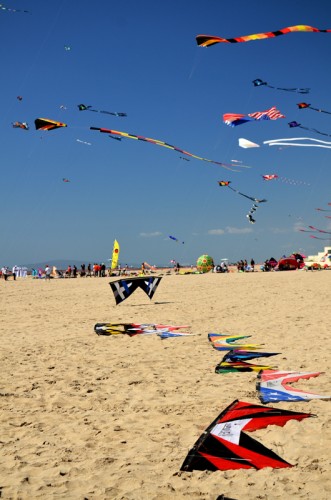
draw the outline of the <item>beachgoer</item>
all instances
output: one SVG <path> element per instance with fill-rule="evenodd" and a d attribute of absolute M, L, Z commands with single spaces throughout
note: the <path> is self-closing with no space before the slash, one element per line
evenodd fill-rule
<path fill-rule="evenodd" d="M 255 263 L 255 262 L 253 258 L 252 258 L 250 262 L 251 268 L 254 273 Z"/>
<path fill-rule="evenodd" d="M 141 265 L 141 274 L 143 274 L 144 276 L 145 272 L 145 264 L 144 261 Z"/>
<path fill-rule="evenodd" d="M 8 267 L 4 266 L 3 266 L 1 270 L 2 271 L 2 275 L 5 281 L 7 281 L 8 275 Z"/>
<path fill-rule="evenodd" d="M 51 276 L 51 269 L 49 265 L 47 264 L 45 268 L 45 280 L 50 280 Z"/>
<path fill-rule="evenodd" d="M 14 265 L 12 269 L 13 280 L 16 280 L 16 276 L 18 269 L 16 265 Z"/>

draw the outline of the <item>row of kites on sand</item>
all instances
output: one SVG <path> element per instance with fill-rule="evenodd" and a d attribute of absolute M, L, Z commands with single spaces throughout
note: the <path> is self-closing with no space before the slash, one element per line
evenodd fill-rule
<path fill-rule="evenodd" d="M 91 126 L 90 130 L 97 131 L 106 134 L 111 138 L 119 141 L 123 138 L 127 138 L 147 142 L 173 150 L 181 154 L 180 158 L 189 162 L 189 158 L 193 158 L 220 166 L 230 171 L 241 172 L 240 168 L 251 168 L 237 160 L 231 160 L 230 164 L 213 160 L 197 155 L 159 139 L 155 139 L 112 129 Z M 238 43 L 277 37 L 283 35 L 300 32 L 323 33 L 331 33 L 331 29 L 320 29 L 305 25 L 296 25 L 275 31 L 242 36 L 234 38 L 224 38 L 207 35 L 198 35 L 195 40 L 200 47 L 208 47 L 220 43 Z M 223 114 L 223 123 L 230 126 L 234 127 L 251 122 L 283 119 L 286 116 L 273 105 L 271 108 L 263 111 L 257 111 L 246 114 L 230 113 Z M 331 142 L 310 137 L 294 137 L 290 138 L 273 139 L 263 142 L 263 145 L 274 146 L 331 148 Z M 268 200 L 245 194 L 229 186 L 230 180 L 221 180 L 218 185 L 230 187 L 232 191 L 253 201 L 253 205 L 246 216 L 249 222 L 253 224 L 256 222 L 256 211 L 260 205 Z M 276 90 L 300 94 L 308 94 L 311 88 L 291 88 L 274 86 L 257 77 L 253 82 L 254 87 L 266 87 Z M 67 127 L 67 124 L 46 118 L 36 118 L 35 123 L 36 130 L 44 130 L 48 131 L 60 128 Z M 95 109 L 92 105 L 78 104 L 78 110 L 106 114 L 118 117 L 126 117 L 128 113 Z M 265 181 L 276 180 L 287 183 L 309 185 L 308 183 L 280 176 L 275 173 L 261 175 Z M 287 123 L 290 128 L 298 128 L 331 138 L 331 133 L 325 133 L 314 128 L 310 128 L 294 120 Z M 304 101 L 296 104 L 300 110 L 307 109 L 317 112 L 331 115 L 331 111 L 325 110 Z M 239 146 L 243 148 L 257 148 L 262 146 L 248 139 L 239 138 Z M 29 130 L 28 122 L 14 121 L 12 127 Z M 91 146 L 90 142 L 78 139 L 77 142 Z M 23 96 L 16 96 L 19 101 L 23 100 Z M 60 109 L 67 110 L 66 106 L 60 105 Z M 3 10 L 12 10 L 2 6 Z"/>
<path fill-rule="evenodd" d="M 249 361 L 256 359 L 269 358 L 282 353 L 263 351 L 263 345 L 248 342 L 250 335 L 215 333 L 208 333 L 208 339 L 214 350 L 222 353 L 223 357 L 214 369 L 216 374 L 228 375 L 234 373 L 257 373 L 256 392 L 262 405 L 235 400 L 218 415 L 197 440 L 186 456 L 180 470 L 187 473 L 196 470 L 206 470 L 213 471 L 220 470 L 253 469 L 258 470 L 266 467 L 277 468 L 288 468 L 294 466 L 258 441 L 250 437 L 248 433 L 265 428 L 270 425 L 284 426 L 290 420 L 300 421 L 306 418 L 317 416 L 310 413 L 292 411 L 263 405 L 284 402 L 306 402 L 316 400 L 331 400 L 331 396 L 309 392 L 295 387 L 292 383 L 320 376 L 322 372 L 307 372 L 287 370 L 280 370 L 276 367 L 268 364 L 257 364 Z M 112 336 L 125 335 L 131 337 L 155 335 L 162 339 L 177 338 L 189 338 L 195 335 L 181 329 L 189 329 L 189 325 L 177 325 L 157 323 L 95 323 L 94 332 L 99 336 Z M 152 299 L 162 277 L 151 277 L 121 278 L 110 283 L 117 305 L 130 296 L 139 287 Z"/>

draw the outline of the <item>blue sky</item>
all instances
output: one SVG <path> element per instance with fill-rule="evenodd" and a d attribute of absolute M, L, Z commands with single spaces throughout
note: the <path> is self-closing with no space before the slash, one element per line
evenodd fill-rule
<path fill-rule="evenodd" d="M 314 208 L 331 208 L 330 177 L 331 150 L 303 147 L 243 149 L 238 146 L 240 136 L 262 145 L 264 140 L 305 136 L 329 140 L 315 133 L 287 127 L 294 119 L 303 125 L 331 134 L 331 115 L 296 108 L 298 102 L 305 101 L 316 107 L 331 111 L 330 33 L 294 33 L 271 39 L 235 44 L 220 44 L 207 48 L 198 47 L 194 38 L 200 33 L 230 38 L 303 24 L 323 29 L 331 29 L 331 3 L 324 0 L 232 0 L 176 0 L 78 1 L 9 0 L 3 4 L 12 8 L 29 10 L 30 14 L 0 11 L 0 53 L 2 81 L 0 125 L 1 129 L 1 232 L 0 265 L 8 265 L 57 259 L 104 261 L 110 257 L 114 238 L 120 242 L 120 263 L 168 264 L 172 258 L 182 263 L 194 263 L 201 254 L 208 253 L 217 261 L 226 257 L 233 261 L 243 258 L 259 260 L 299 251 L 309 255 L 321 250 L 329 241 L 314 240 L 296 229 L 310 225 L 330 231 L 330 220 Z M 200 156 L 227 163 L 235 159 L 252 168 L 231 172 L 213 164 L 193 159 L 184 162 L 177 152 L 132 139 L 112 140 L 105 134 L 89 130 L 91 126 L 108 128 L 162 140 Z M 274 121 L 252 122 L 233 128 L 222 123 L 223 113 L 249 113 L 267 109 L 275 105 L 287 118 Z M 246 215 L 252 205 L 250 201 L 217 184 L 219 180 L 231 180 L 233 187 L 248 195 L 269 200 L 256 211 L 256 225 L 249 224 Z M 38 116 L 65 122 L 69 127 L 48 132 L 35 131 L 34 121 Z M 251 85 L 257 77 L 277 87 L 310 87 L 310 94 L 303 95 Z M 126 112 L 125 118 L 77 110 L 80 103 L 102 110 Z M 261 175 L 271 173 L 299 182 L 294 184 L 278 181 L 264 182 Z M 14 121 L 29 122 L 29 131 L 11 128 Z M 186 244 L 175 243 L 168 235 L 174 235 Z"/>

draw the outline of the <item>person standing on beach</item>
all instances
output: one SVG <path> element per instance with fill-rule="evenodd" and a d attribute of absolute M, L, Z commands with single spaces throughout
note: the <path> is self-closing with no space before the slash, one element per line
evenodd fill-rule
<path fill-rule="evenodd" d="M 51 269 L 49 265 L 47 264 L 45 268 L 45 282 L 46 280 L 50 281 L 51 275 Z"/>
<path fill-rule="evenodd" d="M 13 280 L 16 280 L 16 275 L 18 271 L 18 268 L 15 264 L 12 269 Z"/>

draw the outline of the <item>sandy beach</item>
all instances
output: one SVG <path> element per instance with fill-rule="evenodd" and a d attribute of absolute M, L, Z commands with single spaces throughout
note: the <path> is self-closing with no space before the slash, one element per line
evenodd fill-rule
<path fill-rule="evenodd" d="M 330 458 L 330 401 L 279 403 L 269 406 L 311 413 L 317 417 L 287 423 L 284 427 L 272 426 L 249 434 L 295 466 L 285 469 L 179 472 L 187 453 L 202 433 L 224 408 L 236 399 L 261 405 L 257 395 L 255 373 L 215 374 L 215 368 L 223 354 L 213 349 L 207 338 L 209 332 L 251 335 L 250 342 L 263 343 L 263 350 L 282 353 L 267 360 L 281 370 L 323 371 L 319 377 L 298 383 L 295 387 L 322 394 L 331 394 L 330 365 L 330 271 L 294 272 L 208 274 L 202 275 L 164 275 L 152 301 L 140 289 L 117 307 L 109 285 L 110 278 L 53 279 L 49 282 L 31 278 L 0 282 L 1 318 L 1 420 L 0 497 L 6 499 L 36 499 L 40 498 L 141 500 L 192 499 L 215 500 L 221 493 L 236 500 L 253 499 L 271 500 L 288 498 L 327 500 L 331 495 Z M 123 322 L 187 324 L 193 337 L 161 339 L 156 336 L 97 336 L 93 329 L 96 322 Z"/>

